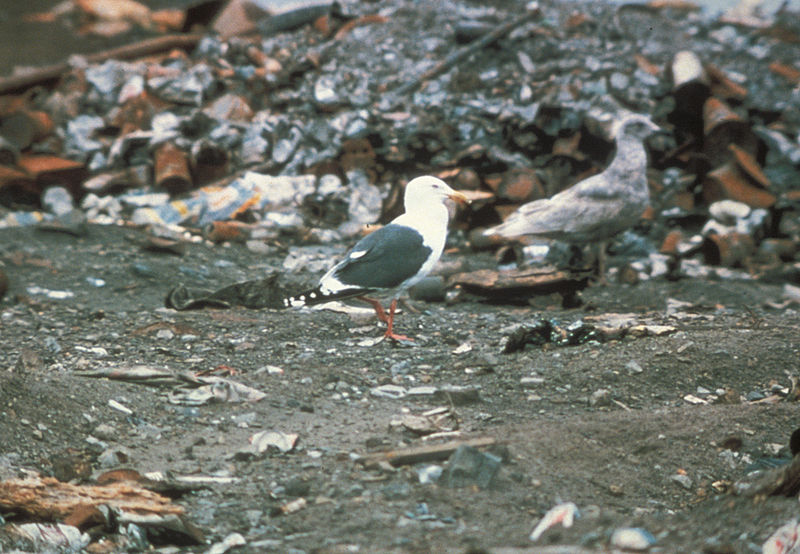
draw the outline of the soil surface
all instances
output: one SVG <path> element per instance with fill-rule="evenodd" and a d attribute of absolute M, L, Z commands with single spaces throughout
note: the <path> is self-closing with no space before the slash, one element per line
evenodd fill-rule
<path fill-rule="evenodd" d="M 656 277 L 631 285 L 590 286 L 581 292 L 581 307 L 565 310 L 557 296 L 523 297 L 508 305 L 462 295 L 447 303 L 413 301 L 396 317 L 396 331 L 416 338 L 413 345 L 378 340 L 385 330 L 370 311 L 214 308 L 180 311 L 165 307 L 165 297 L 179 284 L 210 291 L 279 272 L 286 293 L 295 293 L 316 280 L 353 242 L 341 240 L 311 246 L 292 236 L 259 245 L 259 254 L 240 243 L 210 244 L 187 232 L 182 248 L 151 249 L 146 231 L 132 226 L 91 224 L 70 234 L 32 227 L 0 229 L 0 268 L 9 278 L 8 290 L 0 299 L 0 482 L 34 472 L 83 484 L 116 467 L 206 480 L 174 500 L 211 545 L 239 532 L 244 543 L 235 552 L 565 552 L 614 550 L 613 531 L 639 527 L 652 536 L 651 552 L 756 552 L 776 529 L 798 516 L 798 498 L 736 496 L 732 485 L 757 469 L 790 461 L 789 438 L 798 427 L 797 390 L 800 315 L 796 304 L 784 300 L 784 282 L 748 279 L 746 271 L 723 271 L 729 278 Z M 779 43 L 768 50 L 754 37 L 750 55 L 721 43 L 710 49 L 708 33 L 678 34 L 684 19 L 654 16 L 652 10 L 629 10 L 620 17 L 595 3 L 584 21 L 574 4 L 547 4 L 548 27 L 516 35 L 535 68 L 536 93 L 554 83 L 546 102 L 571 103 L 557 94 L 570 75 L 594 66 L 610 72 L 622 61 L 630 74 L 641 51 L 665 69 L 677 50 L 691 47 L 751 86 L 752 111 L 768 121 L 785 108 L 787 121 L 796 121 L 796 94 L 788 101 L 790 86 L 765 70 L 773 60 L 795 67 L 797 45 Z M 323 68 L 349 86 L 349 74 L 368 76 L 375 91 L 391 90 L 453 52 L 455 22 L 489 13 L 491 26 L 520 16 L 523 2 L 402 2 L 391 12 L 385 27 L 367 24 L 323 54 L 340 57 L 343 69 L 325 58 Z M 464 111 L 446 95 L 480 93 L 481 118 L 457 121 L 476 136 L 514 138 L 515 127 L 501 132 L 497 106 L 519 90 L 518 73 L 483 71 L 520 65 L 517 49 L 492 46 L 469 60 L 475 71 L 454 71 L 452 91 L 439 83 L 421 89 L 419 134 L 403 142 L 404 167 L 383 166 L 392 179 L 440 169 L 435 153 L 472 145 L 439 141 Z M 502 459 L 497 476 L 485 486 L 466 474 L 466 486 L 452 487 L 429 476 L 453 466 L 446 458 L 412 465 L 367 467 L 363 458 L 376 452 L 478 438 L 496 441 L 484 450 Z M 556 321 L 562 330 L 580 320 L 600 326 L 614 320 L 639 329 L 609 340 L 545 343 L 506 353 L 507 338 L 520 325 Z M 213 401 L 183 387 L 87 376 L 93 372 L 126 372 L 133 368 L 184 374 L 211 372 L 266 395 L 258 401 L 244 401 L 220 385 Z M 463 219 L 451 235 L 441 269 L 497 267 L 493 254 L 469 249 Z M 269 39 L 305 72 L 320 64 L 303 49 L 320 39 L 310 30 Z M 116 535 L 108 551 L 173 550 L 175 533 L 152 533 L 141 539 Z M 531 542 L 529 533 L 551 507 L 573 501 L 581 514 L 569 529 L 556 525 Z M 293 449 L 247 455 L 251 437 L 266 430 L 298 435 Z M 315 72 L 297 92 L 286 83 L 268 98 L 278 109 L 303 111 Z M 9 38 L 0 50 L 0 73 L 16 64 L 37 63 Z M 290 247 L 313 260 L 320 251 L 331 258 L 298 273 L 283 269 Z M 400 112 L 379 119 L 378 133 L 414 135 L 404 124 L 389 132 Z M 556 13 L 580 32 L 558 35 Z M 367 15 L 385 4 L 355 3 Z M 208 545 L 180 545 L 181 551 L 206 552 Z M 725 29 L 717 34 L 734 45 L 738 35 Z M 655 104 L 631 94 L 632 107 Z M 625 43 L 624 56 L 609 48 L 614 42 Z M 29 5 L 40 11 L 53 3 L 37 0 Z M 796 283 L 787 261 L 783 279 Z M 788 175 L 781 191 L 797 188 Z M 14 513 L 2 513 L 6 522 L 17 523 Z M 387 140 L 381 156 L 393 152 Z"/>
<path fill-rule="evenodd" d="M 509 551 L 551 544 L 603 549 L 613 529 L 630 526 L 647 528 L 663 551 L 745 552 L 755 550 L 779 526 L 797 515 L 797 499 L 772 497 L 761 502 L 720 492 L 762 457 L 786 457 L 788 438 L 797 425 L 797 406 L 774 395 L 798 371 L 798 311 L 765 307 L 781 298 L 781 286 L 746 281 L 652 280 L 633 286 L 590 287 L 583 292 L 584 306 L 570 311 L 546 306 L 552 299 L 535 299 L 532 306 L 495 305 L 470 301 L 451 305 L 415 302 L 421 313 L 400 313 L 396 326 L 418 340 L 412 348 L 385 342 L 363 347 L 384 331 L 373 317 L 321 311 L 214 309 L 180 312 L 163 307 L 166 294 L 178 282 L 211 290 L 279 268 L 285 254 L 255 255 L 242 245 L 216 246 L 190 243 L 183 257 L 141 249 L 142 231 L 130 228 L 91 226 L 84 237 L 25 228 L 1 230 L 2 257 L 11 285 L 0 307 L 0 394 L 2 467 L 7 474 L 20 467 L 62 476 L 78 452 L 100 473 L 99 448 L 86 441 L 103 423 L 105 447 L 125 454 L 123 466 L 145 471 L 234 477 L 234 481 L 184 495 L 178 501 L 211 542 L 240 532 L 250 544 L 241 551 Z M 414 465 L 391 471 L 362 468 L 355 459 L 372 451 L 424 444 L 421 439 L 392 421 L 439 407 L 451 410 L 440 426 L 459 431 L 455 438 L 494 437 L 504 463 L 490 488 L 420 484 Z M 140 366 L 181 372 L 233 368 L 233 380 L 267 393 L 260 402 L 218 402 L 194 407 L 168 402 L 168 389 L 80 376 L 75 372 Z M 571 346 L 532 347 L 503 355 L 500 341 L 511 325 L 546 318 L 565 323 L 616 313 L 632 314 L 634 321 L 675 327 L 669 334 Z M 289 453 L 250 458 L 235 455 L 255 432 L 271 430 L 299 434 L 297 446 Z M 577 503 L 582 515 L 570 530 L 555 526 L 534 545 L 527 537 L 543 513 L 562 500 Z M 373 388 L 392 383 L 405 387 L 458 385 L 477 389 L 479 395 L 418 395 L 395 399 L 372 395 Z M 296 496 L 308 500 L 304 509 L 285 515 L 273 514 Z M 668 317 L 668 299 L 689 303 Z M 683 398 L 688 394 L 708 398 L 708 405 L 694 405 Z M 607 401 L 589 401 L 597 389 L 608 389 Z M 716 389 L 728 389 L 725 402 L 712 402 Z M 42 289 L 71 293 L 68 298 L 50 298 Z M 130 408 L 132 415 L 113 409 L 111 400 Z M 466 254 L 457 248 L 445 256 L 452 261 Z M 673 478 L 680 473 L 689 478 L 681 485 Z"/>

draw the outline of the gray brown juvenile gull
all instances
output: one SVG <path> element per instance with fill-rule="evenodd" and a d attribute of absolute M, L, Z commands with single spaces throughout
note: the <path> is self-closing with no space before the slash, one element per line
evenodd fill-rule
<path fill-rule="evenodd" d="M 486 236 L 497 235 L 508 238 L 525 236 L 555 239 L 574 244 L 599 243 L 598 260 L 598 275 L 602 281 L 605 276 L 605 241 L 636 223 L 649 204 L 649 191 L 646 178 L 647 156 L 643 141 L 647 136 L 660 129 L 644 115 L 632 114 L 617 122 L 612 130 L 615 136 L 616 152 L 611 164 L 602 172 L 579 182 L 549 198 L 538 200 L 522 205 L 502 223 L 485 231 Z"/>
<path fill-rule="evenodd" d="M 310 306 L 336 300 L 354 297 L 370 303 L 374 308 L 379 319 L 387 324 L 385 337 L 395 340 L 412 340 L 407 337 L 393 332 L 393 321 L 398 298 L 403 291 L 417 283 L 428 274 L 440 258 L 446 241 L 449 213 L 445 200 L 450 199 L 467 203 L 467 197 L 451 188 L 443 181 L 433 176 L 422 176 L 414 179 L 407 184 L 404 195 L 405 212 L 388 224 L 363 238 L 349 251 L 345 258 L 329 270 L 320 280 L 317 287 L 285 299 L 283 304 L 287 307 Z M 365 296 L 377 291 L 393 293 L 388 316 L 379 301 Z"/>

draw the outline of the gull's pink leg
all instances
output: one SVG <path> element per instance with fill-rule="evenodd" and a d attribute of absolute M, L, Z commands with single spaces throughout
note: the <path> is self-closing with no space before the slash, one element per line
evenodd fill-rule
<path fill-rule="evenodd" d="M 395 334 L 393 331 L 393 321 L 397 303 L 397 299 L 396 298 L 391 301 L 389 315 L 387 323 L 387 329 L 384 336 L 393 340 L 398 341 L 413 341 L 413 339 L 404 335 Z"/>
<path fill-rule="evenodd" d="M 377 316 L 379 320 L 383 322 L 388 324 L 389 319 L 384 310 L 381 304 L 378 300 L 364 296 L 358 296 L 356 298 L 372 305 L 375 310 Z"/>

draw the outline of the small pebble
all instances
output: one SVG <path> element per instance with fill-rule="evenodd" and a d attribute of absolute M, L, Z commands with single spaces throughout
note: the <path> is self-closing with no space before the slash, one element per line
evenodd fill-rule
<path fill-rule="evenodd" d="M 629 374 L 633 375 L 640 374 L 644 371 L 642 367 L 638 362 L 634 360 L 630 360 L 625 366 Z"/>
<path fill-rule="evenodd" d="M 610 542 L 612 546 L 626 550 L 641 551 L 649 549 L 656 541 L 655 537 L 648 531 L 642 528 L 619 528 L 614 531 L 611 537 Z"/>
<path fill-rule="evenodd" d="M 693 485 L 692 479 L 688 475 L 682 474 L 675 474 L 670 476 L 670 480 L 674 482 L 678 485 L 687 490 L 691 489 Z"/>
<path fill-rule="evenodd" d="M 589 405 L 592 407 L 600 407 L 609 406 L 611 403 L 611 392 L 607 389 L 598 389 L 592 393 L 589 399 Z"/>

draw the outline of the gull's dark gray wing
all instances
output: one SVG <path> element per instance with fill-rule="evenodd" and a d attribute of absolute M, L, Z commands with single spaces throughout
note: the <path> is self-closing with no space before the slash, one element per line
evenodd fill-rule
<path fill-rule="evenodd" d="M 332 277 L 344 284 L 369 289 L 386 289 L 396 287 L 417 273 L 432 253 L 432 249 L 424 244 L 422 235 L 414 229 L 401 225 L 389 224 L 359 241 L 332 273 Z"/>

